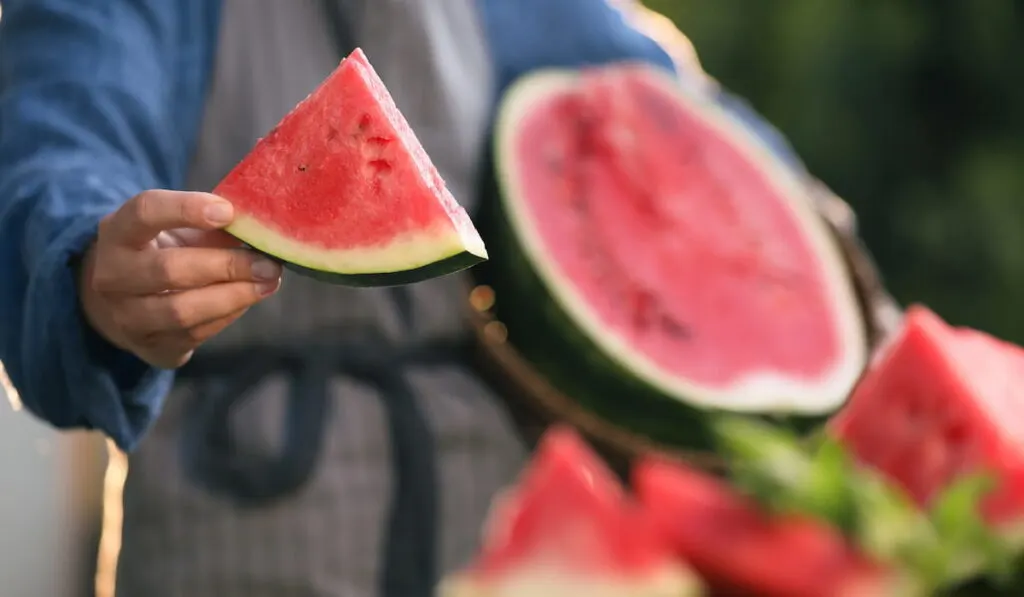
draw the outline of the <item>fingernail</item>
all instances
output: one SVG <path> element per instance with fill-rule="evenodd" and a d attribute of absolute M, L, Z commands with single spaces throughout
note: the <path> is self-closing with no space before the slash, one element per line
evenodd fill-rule
<path fill-rule="evenodd" d="M 209 222 L 215 225 L 220 225 L 229 223 L 233 217 L 233 207 L 229 202 L 223 201 L 219 201 L 205 206 L 204 215 Z"/>
<path fill-rule="evenodd" d="M 281 266 L 275 262 L 271 260 L 263 258 L 259 258 L 252 263 L 252 275 L 257 280 L 275 281 L 281 276 Z"/>
<path fill-rule="evenodd" d="M 256 285 L 257 292 L 261 296 L 266 296 L 271 294 L 275 292 L 279 286 L 279 280 L 268 282 L 261 282 Z"/>

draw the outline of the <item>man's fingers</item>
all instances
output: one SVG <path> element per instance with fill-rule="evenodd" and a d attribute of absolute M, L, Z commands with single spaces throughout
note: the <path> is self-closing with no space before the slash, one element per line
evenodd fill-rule
<path fill-rule="evenodd" d="M 148 334 L 159 334 L 169 332 L 181 332 L 220 319 L 247 308 L 276 291 L 280 281 L 275 280 L 270 282 L 230 282 L 179 292 L 143 297 L 132 301 L 132 312 L 130 316 L 139 318 L 133 328 Z"/>
<path fill-rule="evenodd" d="M 230 325 L 236 321 L 247 312 L 248 308 L 243 308 L 223 317 L 192 327 L 184 332 L 185 341 L 191 342 L 193 346 L 197 346 L 208 340 L 218 334 Z"/>
<path fill-rule="evenodd" d="M 184 246 L 214 248 L 244 248 L 244 242 L 222 230 L 203 230 L 192 228 L 182 228 L 165 231 L 165 236 L 173 241 L 174 246 Z"/>
<path fill-rule="evenodd" d="M 163 369 L 176 369 L 187 363 L 192 357 L 194 350 L 186 348 L 186 343 L 182 342 L 180 349 L 170 349 L 165 346 L 160 349 L 143 349 L 138 352 L 138 356 L 151 365 Z"/>
<path fill-rule="evenodd" d="M 225 316 L 189 329 L 155 334 L 148 338 L 139 351 L 139 356 L 152 365 L 166 369 L 175 369 L 182 366 L 190 360 L 195 349 L 236 321 L 249 310 L 244 308 Z"/>
<path fill-rule="evenodd" d="M 203 343 L 222 331 L 246 313 L 248 309 L 241 309 L 228 315 L 186 330 L 171 331 L 154 334 L 149 338 L 142 350 L 147 361 L 159 367 L 171 369 L 179 367 L 189 360 L 193 351 Z"/>
<path fill-rule="evenodd" d="M 253 251 L 244 249 L 218 249 L 187 247 L 138 252 L 121 249 L 110 254 L 106 268 L 97 268 L 92 272 L 91 287 L 98 292 L 114 294 L 142 295 L 155 294 L 167 291 L 187 290 L 222 283 L 239 281 L 262 282 L 272 282 L 280 278 L 283 268 L 277 263 Z"/>
<path fill-rule="evenodd" d="M 100 231 L 116 244 L 141 248 L 154 239 L 161 231 L 179 228 L 195 228 L 203 230 L 219 229 L 231 223 L 234 216 L 233 206 L 227 201 L 211 194 L 203 193 L 154 190 L 141 193 L 128 201 L 104 222 L 105 231 Z"/>
<path fill-rule="evenodd" d="M 282 269 L 279 264 L 250 250 L 242 249 L 219 249 L 184 247 L 136 253 L 138 265 L 130 270 L 131 274 L 112 282 L 109 287 L 99 288 L 104 291 L 143 295 L 172 290 L 186 290 L 230 282 L 275 282 L 281 277 Z"/>

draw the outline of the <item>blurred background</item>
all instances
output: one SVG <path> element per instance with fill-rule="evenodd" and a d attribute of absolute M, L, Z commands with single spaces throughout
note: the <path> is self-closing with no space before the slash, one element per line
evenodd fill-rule
<path fill-rule="evenodd" d="M 813 172 L 853 205 L 860 217 L 863 237 L 876 256 L 891 290 L 901 302 L 925 301 L 952 323 L 973 326 L 1024 343 L 1024 234 L 1024 3 L 1014 0 L 684 0 L 648 0 L 644 3 L 672 18 L 693 41 L 707 71 L 751 103 L 786 134 Z"/>
<path fill-rule="evenodd" d="M 1024 317 L 1019 306 L 1024 298 L 1024 177 L 1024 3 L 1012 0 L 650 0 L 645 3 L 674 20 L 693 42 L 707 71 L 746 99 L 787 135 L 813 172 L 853 205 L 860 217 L 863 237 L 877 258 L 891 290 L 901 302 L 924 301 L 953 323 L 973 326 L 1024 343 Z M 92 596 L 106 445 L 89 434 L 57 434 L 0 401 L 0 593 L 3 597 Z M 117 471 L 106 482 L 116 489 Z M 25 574 L 25 570 L 47 570 L 49 574 Z"/>
<path fill-rule="evenodd" d="M 8 597 L 84 597 L 98 594 L 93 590 L 101 525 L 103 485 L 106 459 L 105 443 L 98 435 L 83 432 L 59 433 L 20 410 L 20 404 L 0 365 L 0 516 L 0 595 Z"/>

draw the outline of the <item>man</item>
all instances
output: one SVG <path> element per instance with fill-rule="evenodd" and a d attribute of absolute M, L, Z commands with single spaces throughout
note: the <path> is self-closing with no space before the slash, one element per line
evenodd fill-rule
<path fill-rule="evenodd" d="M 467 365 L 460 312 L 463 288 L 458 276 L 398 289 L 337 289 L 289 275 L 280 286 L 281 268 L 234 244 L 221 230 L 234 217 L 230 204 L 206 193 L 277 120 L 319 83 L 355 44 L 365 49 L 457 198 L 473 208 L 474 181 L 495 100 L 513 78 L 535 67 L 637 59 L 672 66 L 664 50 L 626 24 L 616 8 L 595 0 L 4 0 L 0 39 L 0 355 L 27 408 L 56 426 L 98 428 L 131 453 L 117 591 L 130 597 L 328 595 L 428 596 L 439 575 L 464 563 L 474 551 L 490 497 L 518 471 L 525 450 L 504 405 Z"/>

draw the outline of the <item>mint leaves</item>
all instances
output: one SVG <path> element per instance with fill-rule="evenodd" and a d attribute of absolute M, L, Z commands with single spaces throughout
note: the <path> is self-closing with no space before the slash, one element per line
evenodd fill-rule
<path fill-rule="evenodd" d="M 765 507 L 775 512 L 795 512 L 812 516 L 837 527 L 864 552 L 914 578 L 923 595 L 952 595 L 957 586 L 974 579 L 983 578 L 994 586 L 1004 586 L 1013 580 L 1016 562 L 1024 549 L 1024 541 L 989 528 L 980 514 L 979 503 L 994 483 L 988 475 L 973 475 L 959 479 L 934 499 L 929 509 L 923 511 L 899 487 L 874 471 L 856 464 L 843 445 L 823 434 L 804 440 L 783 428 L 748 418 L 723 417 L 713 425 L 720 448 L 731 464 L 733 483 Z"/>

